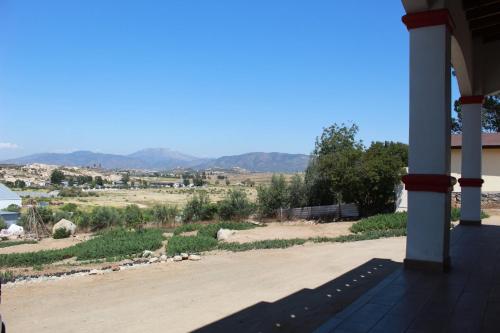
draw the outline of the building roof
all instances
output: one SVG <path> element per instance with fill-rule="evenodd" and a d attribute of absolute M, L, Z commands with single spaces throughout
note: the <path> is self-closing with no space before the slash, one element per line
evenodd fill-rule
<path fill-rule="evenodd" d="M 500 148 L 500 133 L 483 133 L 482 136 L 482 147 L 485 148 Z M 451 140 L 451 148 L 454 149 L 460 149 L 462 145 L 462 135 L 458 134 L 460 135 L 452 135 Z"/>
<path fill-rule="evenodd" d="M 16 193 L 11 190 L 6 186 L 5 185 L 0 183 L 0 200 L 21 200 L 21 197 Z"/>

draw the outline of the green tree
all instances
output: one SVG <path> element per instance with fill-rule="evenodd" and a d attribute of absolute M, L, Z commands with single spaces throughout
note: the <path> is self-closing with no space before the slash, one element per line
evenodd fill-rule
<path fill-rule="evenodd" d="M 258 204 L 259 212 L 262 216 L 270 217 L 275 215 L 277 209 L 282 208 L 288 208 L 288 189 L 284 175 L 273 175 L 271 179 L 270 185 L 266 186 L 261 185 L 257 189 L 257 200 Z"/>
<path fill-rule="evenodd" d="M 96 176 L 95 179 L 95 184 L 98 186 L 104 186 L 104 182 L 102 177 L 100 176 Z"/>
<path fill-rule="evenodd" d="M 481 114 L 482 120 L 482 131 L 489 133 L 495 133 L 500 132 L 500 94 L 495 95 L 486 97 L 483 106 Z M 452 117 L 452 133 L 458 134 L 462 133 L 462 121 L 461 104 L 459 100 L 454 101 L 454 109 L 456 113 L 456 117 Z"/>
<path fill-rule="evenodd" d="M 21 208 L 21 207 L 17 206 L 19 205 L 14 204 L 10 204 L 5 210 L 11 212 L 20 212 Z"/>
<path fill-rule="evenodd" d="M 188 186 L 190 185 L 190 181 L 189 178 L 183 178 L 183 184 L 184 186 Z"/>
<path fill-rule="evenodd" d="M 59 185 L 65 180 L 65 176 L 63 172 L 61 170 L 57 169 L 56 169 L 52 171 L 50 178 L 51 183 L 55 185 Z"/>
<path fill-rule="evenodd" d="M 302 176 L 296 173 L 292 178 L 288 187 L 288 205 L 293 208 L 303 207 L 307 205 L 307 193 L 305 184 Z"/>
<path fill-rule="evenodd" d="M 127 171 L 127 173 L 124 173 L 122 176 L 121 181 L 122 181 L 124 185 L 128 185 L 128 184 L 130 180 L 130 175 Z"/>
<path fill-rule="evenodd" d="M 26 185 L 25 181 L 17 179 L 16 179 L 14 183 L 15 188 L 23 189 L 27 186 Z"/>
<path fill-rule="evenodd" d="M 324 129 L 322 135 L 316 139 L 315 149 L 312 154 L 311 161 L 306 171 L 306 181 L 308 189 L 308 200 L 310 205 L 326 205 L 335 203 L 340 195 L 347 202 L 353 202 L 356 188 L 359 181 L 358 172 L 358 168 L 361 161 L 364 149 L 362 142 L 357 140 L 358 126 L 354 124 L 349 127 L 344 124 L 340 125 L 335 124 Z"/>

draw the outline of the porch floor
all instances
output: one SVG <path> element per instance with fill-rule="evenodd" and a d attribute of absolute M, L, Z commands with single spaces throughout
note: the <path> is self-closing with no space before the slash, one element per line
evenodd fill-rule
<path fill-rule="evenodd" d="M 398 269 L 348 307 L 321 326 L 315 333 L 338 332 L 373 332 L 379 333 L 402 332 L 500 332 L 500 225 L 497 218 L 485 219 L 482 226 L 457 226 L 451 233 L 451 254 L 452 270 L 448 273 L 427 273 Z"/>

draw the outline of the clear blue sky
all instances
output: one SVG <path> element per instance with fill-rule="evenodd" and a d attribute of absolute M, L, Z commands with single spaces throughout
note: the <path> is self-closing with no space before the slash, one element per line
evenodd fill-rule
<path fill-rule="evenodd" d="M 307 154 L 313 149 L 315 137 L 331 123 L 354 122 L 360 126 L 360 138 L 367 143 L 373 140 L 394 140 L 407 142 L 408 112 L 408 34 L 400 19 L 404 12 L 400 1 L 264 0 L 186 0 L 126 1 L 122 0 L 38 1 L 0 0 L 0 159 L 38 152 L 63 152 L 83 150 L 126 154 L 145 147 L 167 147 L 187 153 L 207 157 L 258 151 L 275 151 Z"/>

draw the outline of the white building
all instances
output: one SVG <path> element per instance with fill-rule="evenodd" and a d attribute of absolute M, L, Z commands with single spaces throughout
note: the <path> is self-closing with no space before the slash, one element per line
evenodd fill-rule
<path fill-rule="evenodd" d="M 3 209 L 7 208 L 9 205 L 14 204 L 20 207 L 21 207 L 22 203 L 22 200 L 20 196 L 11 190 L 3 184 L 0 183 L 0 210 Z"/>

